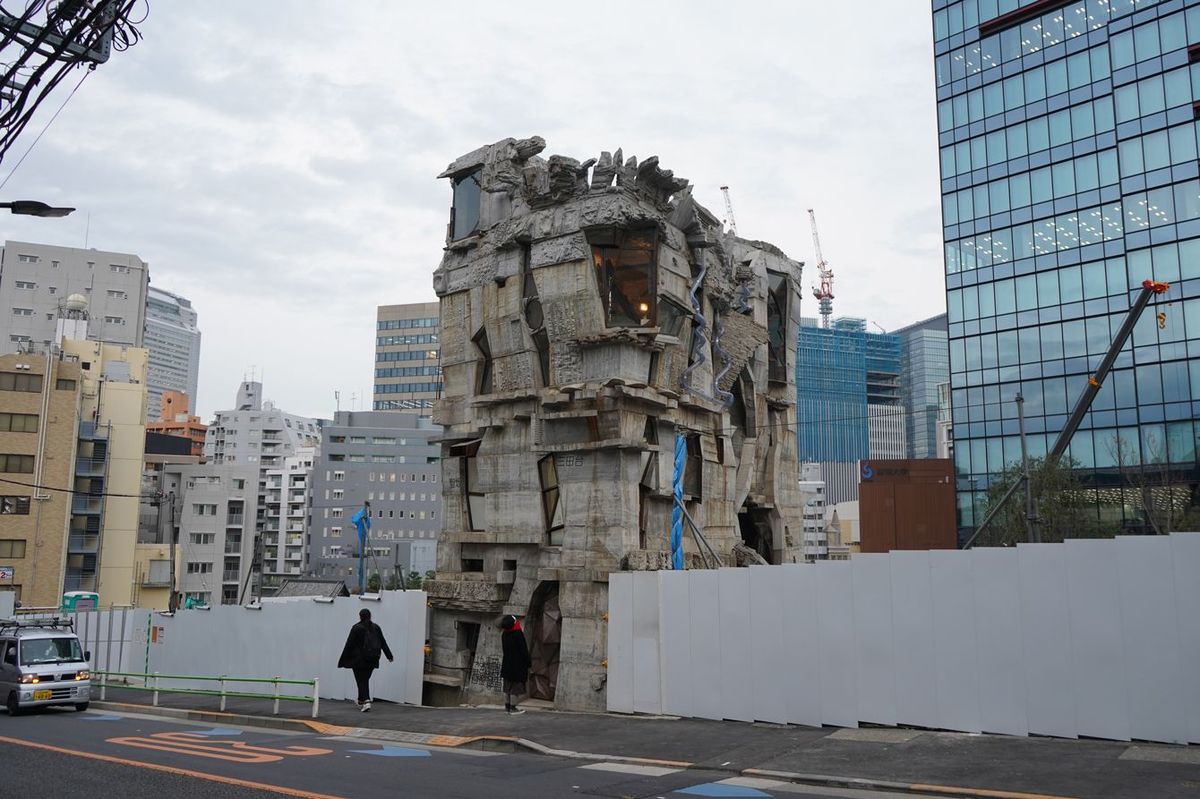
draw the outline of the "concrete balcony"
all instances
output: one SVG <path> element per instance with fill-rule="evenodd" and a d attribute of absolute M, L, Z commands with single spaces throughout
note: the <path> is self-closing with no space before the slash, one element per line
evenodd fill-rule
<path fill-rule="evenodd" d="M 89 553 L 97 553 L 99 542 L 99 538 L 98 534 L 82 534 L 73 532 L 69 535 L 68 542 L 68 552 L 72 554 Z"/>

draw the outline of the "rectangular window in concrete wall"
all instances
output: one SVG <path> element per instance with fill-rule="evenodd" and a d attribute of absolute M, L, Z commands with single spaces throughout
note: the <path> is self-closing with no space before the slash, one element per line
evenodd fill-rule
<path fill-rule="evenodd" d="M 7 413 L 0 413 L 0 432 L 21 432 L 36 433 L 38 430 L 38 425 L 39 417 L 35 414 Z"/>
<path fill-rule="evenodd" d="M 623 230 L 615 228 L 598 228 L 587 231 L 606 319 L 606 325 L 610 327 L 646 327 L 654 325 L 657 319 L 656 296 L 657 229 Z"/>
<path fill-rule="evenodd" d="M 562 545 L 564 523 L 560 492 L 554 455 L 550 454 L 538 461 L 539 477 L 541 488 L 544 517 L 549 544 L 553 546 Z"/>
<path fill-rule="evenodd" d="M 492 355 L 486 329 L 482 326 L 471 339 L 480 354 L 477 376 L 477 394 L 491 394 L 493 390 L 493 366 Z"/>
<path fill-rule="evenodd" d="M 481 531 L 487 528 L 486 494 L 479 489 L 479 481 L 477 454 L 481 440 L 477 439 L 451 446 L 450 455 L 461 458 L 462 477 L 466 502 L 467 528 L 472 531 Z"/>
<path fill-rule="evenodd" d="M 788 382 L 787 366 L 787 335 L 789 315 L 789 285 L 785 275 L 768 271 L 768 379 L 773 382 Z"/>
<path fill-rule="evenodd" d="M 480 219 L 481 191 L 480 183 L 481 167 L 453 179 L 453 200 L 451 220 L 451 241 L 457 241 L 478 231 Z"/>

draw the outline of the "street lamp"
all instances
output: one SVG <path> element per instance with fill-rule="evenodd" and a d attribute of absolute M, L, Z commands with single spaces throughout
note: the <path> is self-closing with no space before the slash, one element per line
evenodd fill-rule
<path fill-rule="evenodd" d="M 15 215 L 25 215 L 48 218 L 64 217 L 73 212 L 76 208 L 60 207 L 53 207 L 43 202 L 31 200 L 19 200 L 0 204 L 0 209 L 7 208 Z"/>

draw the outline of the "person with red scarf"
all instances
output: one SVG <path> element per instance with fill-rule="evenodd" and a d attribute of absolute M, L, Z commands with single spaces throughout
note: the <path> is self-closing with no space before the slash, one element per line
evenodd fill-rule
<path fill-rule="evenodd" d="M 521 714 L 525 712 L 517 707 L 520 695 L 526 693 L 526 686 L 531 660 L 526 640 L 520 623 L 514 615 L 505 615 L 500 624 L 503 631 L 501 635 L 502 651 L 503 655 L 500 673 L 502 677 L 506 711 L 510 714 Z"/>

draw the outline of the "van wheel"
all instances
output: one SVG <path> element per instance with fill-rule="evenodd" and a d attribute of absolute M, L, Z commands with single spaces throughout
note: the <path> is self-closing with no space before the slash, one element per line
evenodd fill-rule
<path fill-rule="evenodd" d="M 89 706 L 89 702 L 81 702 L 83 703 L 78 703 L 73 706 L 77 712 L 83 712 L 87 710 Z"/>
<path fill-rule="evenodd" d="M 7 696 L 6 706 L 9 716 L 15 716 L 20 715 L 21 710 L 19 704 L 17 692 L 13 691 Z"/>

